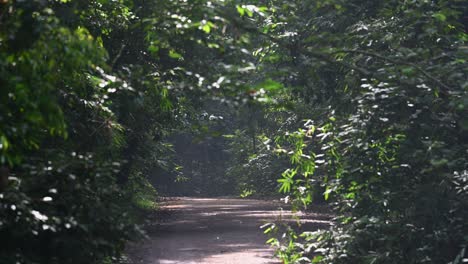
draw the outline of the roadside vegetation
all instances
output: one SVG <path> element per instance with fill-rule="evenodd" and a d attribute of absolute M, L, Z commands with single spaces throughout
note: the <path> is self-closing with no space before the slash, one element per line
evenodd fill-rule
<path fill-rule="evenodd" d="M 367 263 L 371 264 L 416 263 L 467 263 L 468 256 L 468 6 L 464 0 L 367 1 L 363 0 L 293 0 L 287 1 L 195 0 L 89 0 L 2 0 L 0 6 L 0 263 L 118 263 L 128 241 L 144 237 L 142 226 L 146 214 L 157 209 L 157 197 L 167 195 L 265 197 L 281 196 L 296 210 L 306 210 L 314 202 L 326 203 L 337 217 L 331 229 L 298 231 L 284 226 L 269 225 L 265 230 L 283 263 Z"/>

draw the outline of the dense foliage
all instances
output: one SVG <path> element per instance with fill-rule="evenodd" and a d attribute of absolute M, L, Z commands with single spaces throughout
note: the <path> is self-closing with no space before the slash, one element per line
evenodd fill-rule
<path fill-rule="evenodd" d="M 121 254 L 127 240 L 140 236 L 141 209 L 153 209 L 156 190 L 169 194 L 227 195 L 273 195 L 278 188 L 299 211 L 321 196 L 336 210 L 336 224 L 329 230 L 297 234 L 290 228 L 283 237 L 270 240 L 285 263 L 466 263 L 468 239 L 468 81 L 468 7 L 463 0 L 366 1 L 362 0 L 219 1 L 67 0 L 2 0 L 0 6 L 0 258 L 4 263 L 114 263 Z M 266 230 L 274 234 L 275 227 Z"/>
<path fill-rule="evenodd" d="M 280 181 L 282 191 L 288 194 L 296 205 L 310 205 L 318 180 L 326 189 L 323 195 L 336 206 L 337 222 L 329 231 L 288 234 L 289 241 L 270 240 L 279 247 L 280 256 L 288 263 L 304 262 L 325 263 L 461 263 L 466 261 L 468 203 L 466 199 L 468 158 L 467 103 L 467 61 L 466 2 L 458 1 L 290 1 L 273 7 L 278 11 L 265 23 L 267 27 L 273 22 L 275 34 L 269 36 L 268 48 L 274 50 L 274 65 L 280 65 L 278 74 L 283 78 L 285 84 L 293 89 L 298 103 L 307 105 L 308 111 L 304 126 L 279 138 L 277 151 L 289 154 L 292 166 L 284 172 Z M 292 13 L 286 16 L 285 7 Z"/>
<path fill-rule="evenodd" d="M 106 0 L 86 1 L 49 0 L 19 1 L 0 1 L 0 177 L 0 237 L 1 243 L 0 258 L 7 263 L 93 263 L 114 262 L 121 253 L 126 240 L 138 237 L 139 210 L 153 208 L 155 191 L 146 178 L 157 169 L 177 170 L 170 157 L 171 146 L 162 140 L 172 129 L 188 127 L 201 95 L 208 93 L 210 88 L 218 88 L 222 81 L 216 72 L 217 62 L 227 63 L 228 59 L 221 59 L 224 54 L 228 57 L 240 52 L 229 30 L 226 20 L 215 14 L 219 11 L 211 2 Z M 216 28 L 227 36 L 220 39 L 219 34 L 207 35 Z"/>

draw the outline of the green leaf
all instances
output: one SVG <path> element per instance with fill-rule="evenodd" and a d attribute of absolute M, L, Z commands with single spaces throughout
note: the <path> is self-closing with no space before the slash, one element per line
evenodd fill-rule
<path fill-rule="evenodd" d="M 174 59 L 178 59 L 182 58 L 182 55 L 174 50 L 170 50 L 169 53 L 169 57 L 173 58 Z"/>
<path fill-rule="evenodd" d="M 267 91 L 277 91 L 285 87 L 280 83 L 271 79 L 268 79 L 255 86 L 255 90 L 258 90 L 263 89 Z"/>
<path fill-rule="evenodd" d="M 410 75 L 414 72 L 414 68 L 410 66 L 406 67 L 405 67 L 401 69 L 402 73 L 406 75 Z"/>
<path fill-rule="evenodd" d="M 245 15 L 245 8 L 242 7 L 238 5 L 236 7 L 237 11 L 241 17 Z"/>
<path fill-rule="evenodd" d="M 211 27 L 207 24 L 205 24 L 202 28 L 203 31 L 207 33 L 210 33 L 211 29 Z"/>
<path fill-rule="evenodd" d="M 329 196 L 332 191 L 332 189 L 328 186 L 327 185 L 326 190 L 323 194 L 324 194 L 324 199 L 327 200 L 329 199 Z"/>
<path fill-rule="evenodd" d="M 9 146 L 9 142 L 7 138 L 6 137 L 2 135 L 0 138 L 0 149 L 4 151 L 8 150 Z"/>
<path fill-rule="evenodd" d="M 154 45 L 150 45 L 148 48 L 148 50 L 149 52 L 154 54 L 158 52 L 159 50 L 159 46 Z"/>
<path fill-rule="evenodd" d="M 434 18 L 440 21 L 446 21 L 446 16 L 443 14 L 439 12 L 440 13 L 436 13 L 432 15 Z"/>
<path fill-rule="evenodd" d="M 318 255 L 314 257 L 312 261 L 312 263 L 319 263 L 323 260 L 323 256 Z"/>

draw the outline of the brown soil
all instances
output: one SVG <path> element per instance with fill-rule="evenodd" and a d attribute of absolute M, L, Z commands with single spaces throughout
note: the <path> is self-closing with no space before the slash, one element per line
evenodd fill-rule
<path fill-rule="evenodd" d="M 275 221 L 280 217 L 284 221 L 293 221 L 291 211 L 280 209 L 281 203 L 272 201 L 224 198 L 192 198 L 186 197 L 170 199 L 163 203 L 162 211 L 158 215 L 165 214 L 164 221 L 155 219 L 154 225 L 149 228 L 149 239 L 138 244 L 132 245 L 129 250 L 132 263 L 145 264 L 190 264 L 195 263 L 218 264 L 252 264 L 281 263 L 273 257 L 275 251 L 264 244 L 268 238 L 259 227 L 265 223 Z M 328 214 L 312 213 L 307 215 L 303 221 L 315 229 L 330 225 Z"/>

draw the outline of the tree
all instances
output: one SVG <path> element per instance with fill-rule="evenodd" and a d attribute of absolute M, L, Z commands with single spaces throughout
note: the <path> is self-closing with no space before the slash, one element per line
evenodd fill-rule
<path fill-rule="evenodd" d="M 291 195 L 298 204 L 309 204 L 315 190 L 311 182 L 320 180 L 326 189 L 324 196 L 337 204 L 338 222 L 336 227 L 321 233 L 303 233 L 306 243 L 301 247 L 295 247 L 284 257 L 291 262 L 312 261 L 318 263 L 437 263 L 444 262 L 459 263 L 465 257 L 466 233 L 467 226 L 461 219 L 466 218 L 466 198 L 463 190 L 466 166 L 466 102 L 466 32 L 463 25 L 466 8 L 461 1 L 413 2 L 388 1 L 380 2 L 352 1 L 300 1 L 283 5 L 272 3 L 277 15 L 264 21 L 274 33 L 264 37 L 270 41 L 267 47 L 275 50 L 264 56 L 276 57 L 275 65 L 283 65 L 278 72 L 294 77 L 286 82 L 299 97 L 297 101 L 309 107 L 309 120 L 302 129 L 286 136 L 283 145 L 284 152 L 290 152 L 292 167 L 284 173 L 281 179 L 281 190 Z M 283 15 L 283 7 L 291 10 L 292 16 Z"/>

